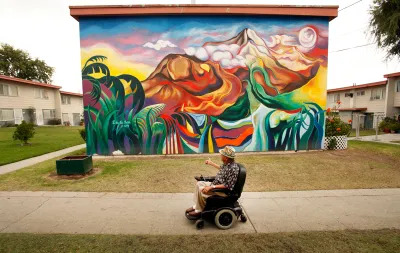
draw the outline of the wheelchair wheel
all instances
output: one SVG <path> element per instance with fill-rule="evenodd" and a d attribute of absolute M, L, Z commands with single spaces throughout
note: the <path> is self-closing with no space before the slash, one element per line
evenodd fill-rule
<path fill-rule="evenodd" d="M 232 210 L 228 209 L 222 209 L 216 213 L 214 220 L 217 227 L 221 229 L 229 229 L 233 224 L 236 219 L 236 215 Z"/>
<path fill-rule="evenodd" d="M 204 226 L 204 220 L 200 219 L 196 221 L 195 224 L 197 229 L 202 229 Z"/>
<path fill-rule="evenodd" d="M 241 222 L 245 223 L 247 221 L 247 217 L 243 214 L 242 213 L 239 217 Z"/>

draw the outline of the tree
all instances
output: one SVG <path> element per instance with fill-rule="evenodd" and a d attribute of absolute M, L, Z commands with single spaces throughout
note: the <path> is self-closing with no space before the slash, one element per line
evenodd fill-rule
<path fill-rule="evenodd" d="M 35 132 L 35 130 L 33 124 L 29 123 L 24 122 L 26 121 L 21 121 L 23 122 L 17 126 L 15 131 L 13 135 L 13 139 L 15 140 L 19 140 L 24 143 L 21 145 L 28 144 L 28 140 L 32 138 L 34 136 Z"/>
<path fill-rule="evenodd" d="M 13 48 L 11 45 L 5 44 L 0 44 L 0 74 L 24 79 L 46 83 L 50 83 L 55 68 L 50 67 L 43 61 L 36 58 L 34 59 L 30 57 L 28 53 L 22 50 Z"/>
<path fill-rule="evenodd" d="M 400 57 L 400 0 L 374 0 L 370 10 L 371 17 L 369 27 L 372 34 L 379 46 L 387 51 L 387 59 L 396 56 Z"/>

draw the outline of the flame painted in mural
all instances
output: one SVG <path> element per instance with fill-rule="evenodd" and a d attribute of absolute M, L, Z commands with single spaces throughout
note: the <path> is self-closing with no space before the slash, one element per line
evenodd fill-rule
<path fill-rule="evenodd" d="M 237 151 L 258 151 L 320 149 L 324 134 L 324 112 L 326 101 L 327 58 L 328 40 L 328 20 L 323 18 L 298 17 L 212 17 L 204 16 L 168 17 L 84 18 L 80 19 L 83 91 L 88 153 L 107 155 L 118 150 L 125 154 L 165 154 L 215 152 L 227 145 L 234 146 Z"/>

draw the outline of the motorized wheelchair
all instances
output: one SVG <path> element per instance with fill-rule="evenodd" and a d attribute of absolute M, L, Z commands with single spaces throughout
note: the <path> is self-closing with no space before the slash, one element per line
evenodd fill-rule
<path fill-rule="evenodd" d="M 233 225 L 236 220 L 240 219 L 241 222 L 246 222 L 247 218 L 244 213 L 238 201 L 241 195 L 246 178 L 246 169 L 243 165 L 239 164 L 239 172 L 237 180 L 232 191 L 228 189 L 213 189 L 212 192 L 221 192 L 225 193 L 228 197 L 222 197 L 217 195 L 213 195 L 207 198 L 205 207 L 200 216 L 195 217 L 191 216 L 186 212 L 185 215 L 190 220 L 196 220 L 195 224 L 198 230 L 204 227 L 204 220 L 214 221 L 217 227 L 221 229 L 229 229 Z M 205 177 L 202 176 L 194 178 L 198 181 L 214 181 L 215 177 Z"/>

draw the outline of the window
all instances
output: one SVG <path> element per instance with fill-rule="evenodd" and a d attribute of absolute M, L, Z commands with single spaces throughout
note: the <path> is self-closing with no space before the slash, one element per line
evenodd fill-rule
<path fill-rule="evenodd" d="M 62 104 L 71 104 L 70 97 L 68 96 L 63 95 L 61 96 Z"/>
<path fill-rule="evenodd" d="M 395 88 L 396 92 L 400 92 L 400 81 L 399 79 L 396 83 L 395 87 L 396 89 Z"/>
<path fill-rule="evenodd" d="M 345 93 L 345 97 L 353 97 L 353 93 Z"/>
<path fill-rule="evenodd" d="M 4 96 L 8 96 L 9 94 L 9 92 L 8 85 L 4 84 L 0 84 L 0 95 Z"/>
<path fill-rule="evenodd" d="M 53 109 L 43 109 L 43 119 L 51 119 L 55 118 L 55 110 Z"/>
<path fill-rule="evenodd" d="M 372 89 L 371 91 L 371 95 L 370 100 L 379 100 L 384 98 L 385 94 L 385 92 L 383 88 L 375 88 L 377 89 Z"/>
<path fill-rule="evenodd" d="M 357 96 L 364 96 L 365 95 L 365 91 L 363 90 L 364 91 L 359 91 L 357 92 Z"/>
<path fill-rule="evenodd" d="M 12 109 L 0 109 L 0 121 L 14 121 L 14 110 Z"/>
<path fill-rule="evenodd" d="M 334 96 L 334 101 L 335 103 L 339 101 L 340 101 L 340 93 L 332 95 Z"/>
<path fill-rule="evenodd" d="M 48 94 L 47 90 L 43 89 L 35 88 L 34 91 L 34 97 L 37 98 L 44 99 L 48 99 L 49 97 L 48 98 Z"/>
<path fill-rule="evenodd" d="M 68 113 L 63 113 L 62 116 L 63 121 L 65 122 L 69 122 L 69 117 Z"/>
<path fill-rule="evenodd" d="M 5 96 L 18 96 L 18 87 L 14 85 L 2 84 L 0 84 L 0 95 Z"/>

